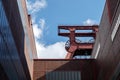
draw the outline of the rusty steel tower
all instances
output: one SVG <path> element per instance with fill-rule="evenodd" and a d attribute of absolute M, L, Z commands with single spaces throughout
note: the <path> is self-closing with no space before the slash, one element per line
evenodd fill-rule
<path fill-rule="evenodd" d="M 98 25 L 95 25 L 91 26 L 58 26 L 58 35 L 61 36 L 67 37 L 70 39 L 66 42 L 65 47 L 65 48 L 67 51 L 68 52 L 66 56 L 66 59 L 71 59 L 76 56 L 79 55 L 79 56 L 84 55 L 91 55 L 94 43 L 96 37 L 96 33 L 98 30 Z M 89 42 L 83 42 L 80 40 L 76 39 L 76 37 L 93 37 L 93 39 L 88 41 Z M 84 30 L 91 30 L 91 32 L 87 32 Z M 68 31 L 66 32 L 62 32 L 62 30 Z"/>

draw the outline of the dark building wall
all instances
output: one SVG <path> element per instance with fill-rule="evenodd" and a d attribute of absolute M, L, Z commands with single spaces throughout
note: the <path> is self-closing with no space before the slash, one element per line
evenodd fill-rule
<path fill-rule="evenodd" d="M 117 8 L 119 5 L 119 0 L 106 0 L 108 9 L 108 14 L 110 23 L 112 23 L 114 19 L 117 9 Z"/>
<path fill-rule="evenodd" d="M 0 79 L 4 80 L 8 80 L 8 78 L 2 66 L 0 64 Z"/>
<path fill-rule="evenodd" d="M 0 63 L 3 68 L 9 79 L 9 80 L 13 80 L 26 79 L 25 73 L 20 60 L 17 47 L 16 48 L 16 43 L 14 39 L 13 32 L 12 34 L 12 28 L 10 26 L 9 20 L 11 16 L 11 20 L 13 18 L 13 21 L 16 21 L 14 20 L 15 16 L 13 17 L 12 14 L 13 13 L 8 14 L 8 15 L 7 17 L 6 11 L 7 11 L 6 9 L 10 10 L 8 12 L 12 12 L 12 5 L 11 7 L 9 6 L 13 4 L 11 3 L 9 3 L 8 0 L 0 0 Z M 15 27 L 15 30 L 13 30 L 17 34 L 16 28 L 19 28 L 15 25 L 17 25 L 16 23 L 12 26 Z M 10 8 L 6 8 L 4 4 L 5 3 L 7 3 L 7 6 Z M 21 37 L 23 37 L 22 34 Z M 23 40 L 23 39 L 24 38 L 20 39 Z M 6 1 L 4 2 L 2 1 Z M 15 11 L 14 13 L 16 13 Z M 13 2 L 14 4 L 14 1 Z"/>
<path fill-rule="evenodd" d="M 60 72 L 58 71 L 63 72 L 70 71 L 68 72 L 72 71 L 70 72 L 74 71 L 82 73 L 81 74 L 81 80 L 96 80 L 97 78 L 97 71 L 98 73 L 97 68 L 96 61 L 93 59 L 90 60 L 88 59 L 79 60 L 75 59 L 70 60 L 68 59 L 34 59 L 34 63 L 33 76 L 33 80 L 47 80 L 46 77 L 48 71 L 49 73 L 56 72 Z M 64 78 L 64 80 L 68 80 L 66 79 Z M 48 80 L 50 80 L 49 78 Z M 70 78 L 69 80 L 71 80 Z M 78 80 L 77 78 L 76 80 Z M 57 76 L 57 73 L 56 74 Z"/>
<path fill-rule="evenodd" d="M 6 74 L 8 76 L 9 80 L 28 80 L 32 79 L 33 71 L 33 60 L 31 60 L 37 56 L 36 51 L 34 39 L 32 27 L 31 22 L 29 16 L 28 18 L 27 10 L 25 2 L 25 0 L 0 0 L 0 63 L 3 70 Z M 1 76 L 0 78 L 1 80 Z"/>
<path fill-rule="evenodd" d="M 119 76 L 120 72 L 120 44 L 119 45 L 120 41 L 120 27 L 119 29 L 120 23 L 120 0 L 107 0 L 105 6 L 101 20 L 99 28 L 99 32 L 97 33 L 97 37 L 93 51 L 92 55 L 94 59 L 98 50 L 98 56 L 96 57 L 97 61 L 99 64 L 99 68 L 100 70 L 98 80 L 120 80 L 116 78 Z M 99 43 L 100 45 L 100 49 L 98 49 Z M 114 37 L 112 40 L 113 35 Z M 115 37 L 114 35 L 115 32 Z"/>

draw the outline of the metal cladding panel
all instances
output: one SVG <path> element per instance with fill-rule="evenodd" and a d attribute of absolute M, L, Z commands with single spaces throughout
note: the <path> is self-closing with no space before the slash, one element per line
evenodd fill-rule
<path fill-rule="evenodd" d="M 2 1 L 0 0 L 0 63 L 3 68 L 9 79 L 10 80 L 18 80 L 18 77 L 23 76 L 19 79 L 23 79 L 22 77 L 26 78 L 24 76 L 23 68 L 22 67 L 18 56 L 19 56 L 17 51 L 13 36 L 12 35 L 12 34 L 8 21 L 4 8 Z M 19 68 L 18 66 L 19 63 Z M 17 66 L 17 70 L 16 68 Z M 21 73 L 23 74 L 20 74 Z"/>
<path fill-rule="evenodd" d="M 47 72 L 46 75 L 46 80 L 81 80 L 81 76 L 80 71 L 54 71 L 52 72 Z"/>
<path fill-rule="evenodd" d="M 100 44 L 100 48 L 99 53 L 96 59 L 97 59 L 99 65 L 100 71 L 99 75 L 98 80 L 116 80 L 118 76 L 119 78 L 120 71 L 118 67 L 120 66 L 120 43 L 119 45 L 120 41 L 120 0 L 112 0 L 108 0 L 107 2 L 104 9 L 100 25 L 98 35 L 95 44 L 93 51 L 94 53 L 93 52 L 94 56 L 97 50 L 98 45 Z M 113 16 L 112 22 L 110 24 L 109 19 L 109 10 L 108 5 L 108 1 L 112 8 L 110 12 L 112 12 Z M 112 39 L 112 34 L 114 30 L 117 26 L 118 27 L 116 33 L 114 37 L 114 39 Z M 119 2 L 116 2 L 117 1 Z"/>
<path fill-rule="evenodd" d="M 98 71 L 97 68 L 96 60 L 92 59 L 80 59 L 82 60 L 78 59 L 80 60 L 75 59 L 77 60 L 73 59 L 34 59 L 34 63 L 33 76 L 33 80 L 96 80 L 97 78 Z M 70 79 L 72 78 L 74 77 L 74 79 Z"/>
<path fill-rule="evenodd" d="M 111 24 L 115 16 L 116 12 L 117 11 L 120 0 L 107 0 L 108 13 Z"/>
<path fill-rule="evenodd" d="M 8 78 L 2 66 L 1 65 L 0 63 L 0 79 L 4 80 L 8 80 Z"/>
<path fill-rule="evenodd" d="M 23 13 L 21 14 L 20 13 L 20 9 L 24 8 L 22 4 L 22 6 L 21 5 L 19 10 L 18 6 L 19 7 L 18 2 L 19 1 L 25 1 L 23 0 L 11 0 L 13 1 L 7 0 L 0 0 L 0 62 L 3 67 L 5 70 L 9 79 L 12 80 L 19 80 L 17 79 L 24 80 L 30 80 L 30 74 L 28 69 L 28 65 L 26 60 L 26 56 L 25 56 L 27 51 L 24 50 L 26 49 L 25 42 L 26 38 L 24 37 L 26 36 L 24 31 L 23 26 L 27 26 L 29 25 L 24 25 L 22 24 L 21 15 L 25 15 L 27 15 Z M 25 19 L 27 18 L 25 17 L 24 17 Z M 19 3 L 20 4 L 21 4 L 23 3 Z M 30 62 L 30 59 L 29 60 Z"/>

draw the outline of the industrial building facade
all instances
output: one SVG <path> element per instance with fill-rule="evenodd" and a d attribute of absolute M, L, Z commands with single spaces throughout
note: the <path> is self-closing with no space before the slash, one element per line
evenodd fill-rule
<path fill-rule="evenodd" d="M 62 60 L 60 59 L 56 60 L 38 59 L 34 59 L 34 64 L 33 79 L 36 80 L 120 80 L 120 43 L 120 21 L 120 0 L 106 0 L 105 6 L 103 12 L 100 24 L 99 25 L 99 29 L 96 35 L 96 37 L 93 49 L 91 55 L 91 59 L 70 59 L 66 59 Z M 69 34 L 65 34 L 61 33 L 58 35 L 62 35 L 66 36 Z M 57 28 L 66 29 L 67 31 L 67 28 L 59 27 Z M 74 46 L 72 50 L 75 48 Z M 65 74 L 64 76 L 61 74 Z M 72 42 L 74 42 L 73 40 Z M 77 76 L 74 76 L 75 75 Z"/>
<path fill-rule="evenodd" d="M 37 57 L 34 38 L 33 34 L 31 18 L 29 14 L 28 16 L 25 0 L 0 0 L 0 80 L 120 80 L 120 53 L 120 27 L 119 29 L 120 23 L 120 0 L 106 0 L 105 6 L 104 9 L 99 27 L 97 26 L 99 30 L 94 30 L 98 32 L 91 34 L 94 38 L 95 36 L 95 40 L 94 45 L 92 42 L 92 46 L 88 46 L 90 49 L 90 53 L 87 55 L 91 55 L 91 58 L 87 59 L 76 59 L 71 57 L 71 55 L 81 55 L 81 50 L 83 47 L 80 46 L 81 44 L 77 44 L 77 46 L 79 45 L 79 49 L 77 52 L 75 51 L 71 52 L 68 50 L 70 57 L 68 57 L 65 59 L 38 59 Z M 73 48 L 76 46 L 76 40 L 75 40 L 71 37 L 71 42 L 75 43 L 75 46 L 73 43 Z M 80 35 L 84 36 L 87 35 L 91 35 L 89 34 L 77 34 L 73 35 L 72 33 L 72 36 Z M 71 33 L 75 30 L 73 29 L 75 28 L 71 29 Z M 85 50 L 86 43 L 85 45 L 84 43 L 84 50 Z M 87 28 L 91 28 L 91 27 L 91 26 L 87 26 Z M 83 51 L 82 50 L 83 54 L 82 55 L 84 55 L 85 51 Z M 70 50 L 74 50 L 75 49 L 70 48 Z M 63 27 L 57 27 L 61 29 Z M 59 33 L 59 35 L 64 35 L 60 33 Z M 67 47 L 71 46 L 71 44 L 68 46 Z M 68 34 L 64 34 L 67 35 L 68 37 Z M 94 26 L 96 25 L 93 26 L 92 27 L 96 27 Z"/>
<path fill-rule="evenodd" d="M 120 80 L 120 43 L 119 45 L 120 41 L 120 27 L 119 29 L 120 25 L 120 0 L 107 0 L 105 5 L 103 13 L 99 27 L 99 33 L 98 31 L 97 36 L 93 51 L 92 53 L 92 57 L 96 59 L 99 64 L 99 68 L 100 68 L 98 80 Z"/>
<path fill-rule="evenodd" d="M 36 56 L 36 51 L 34 39 L 31 23 L 30 15 L 28 15 L 26 6 L 25 1 L 26 0 L 0 0 L 0 80 L 30 80 L 32 79 L 33 71 L 33 57 L 34 59 L 37 55 Z"/>
<path fill-rule="evenodd" d="M 98 69 L 97 69 L 98 67 L 96 61 L 97 60 L 91 59 L 80 59 L 82 60 L 78 59 L 34 59 L 34 64 L 33 79 L 36 80 L 97 80 L 98 73 Z"/>

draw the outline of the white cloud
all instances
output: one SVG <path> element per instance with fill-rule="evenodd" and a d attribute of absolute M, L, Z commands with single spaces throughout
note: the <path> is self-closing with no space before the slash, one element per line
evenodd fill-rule
<path fill-rule="evenodd" d="M 45 28 L 45 20 L 44 19 L 40 19 L 40 20 L 39 24 L 34 23 L 33 26 L 33 30 L 35 38 L 38 39 L 42 37 L 44 28 Z"/>
<path fill-rule="evenodd" d="M 46 0 L 35 0 L 35 2 L 27 1 L 27 6 L 28 10 L 30 13 L 31 15 L 32 13 L 33 30 L 35 38 L 37 52 L 38 58 L 43 58 L 41 59 L 45 58 L 50 59 L 50 58 L 55 59 L 56 57 L 56 59 L 60 58 L 59 59 L 63 58 L 64 59 L 66 55 L 67 52 L 66 51 L 64 47 L 64 44 L 66 43 L 62 42 L 57 42 L 53 44 L 46 46 L 38 40 L 41 39 L 42 39 L 43 34 L 44 30 L 44 29 L 48 28 L 46 27 L 46 23 L 45 19 L 39 19 L 38 23 L 36 23 L 36 19 L 38 18 L 36 14 L 35 16 L 35 13 L 39 12 L 39 11 L 47 6 Z"/>
<path fill-rule="evenodd" d="M 38 25 L 39 24 L 33 24 L 33 30 L 35 38 L 41 38 L 42 34 L 42 30 L 41 29 Z"/>
<path fill-rule="evenodd" d="M 93 25 L 97 24 L 95 20 L 88 19 L 82 23 L 84 24 L 82 25 Z"/>
<path fill-rule="evenodd" d="M 44 44 L 39 42 L 38 39 L 41 39 L 43 34 L 44 28 L 46 28 L 46 24 L 45 19 L 40 19 L 39 24 L 34 23 L 33 26 L 33 30 L 34 34 L 36 41 L 35 39 L 36 43 L 36 46 L 38 58 L 48 58 L 46 59 L 53 58 L 51 59 L 56 58 L 56 59 L 59 58 L 60 59 L 61 58 L 65 58 L 67 52 L 66 51 L 64 47 L 64 44 L 66 43 L 62 42 L 57 42 L 48 46 L 44 46 Z"/>
<path fill-rule="evenodd" d="M 35 13 L 39 11 L 47 6 L 46 0 L 35 0 L 35 2 L 28 1 L 26 2 L 27 4 L 28 11 L 31 13 Z"/>
<path fill-rule="evenodd" d="M 42 44 L 38 42 L 36 42 L 37 54 L 38 52 L 38 58 L 44 59 L 42 58 L 47 59 L 64 59 L 66 55 L 67 52 L 66 51 L 64 47 L 64 44 L 66 43 L 62 42 L 56 42 L 56 43 L 45 47 L 44 44 Z"/>
<path fill-rule="evenodd" d="M 40 19 L 39 24 L 40 22 L 41 29 L 43 30 L 45 26 L 45 19 Z"/>

